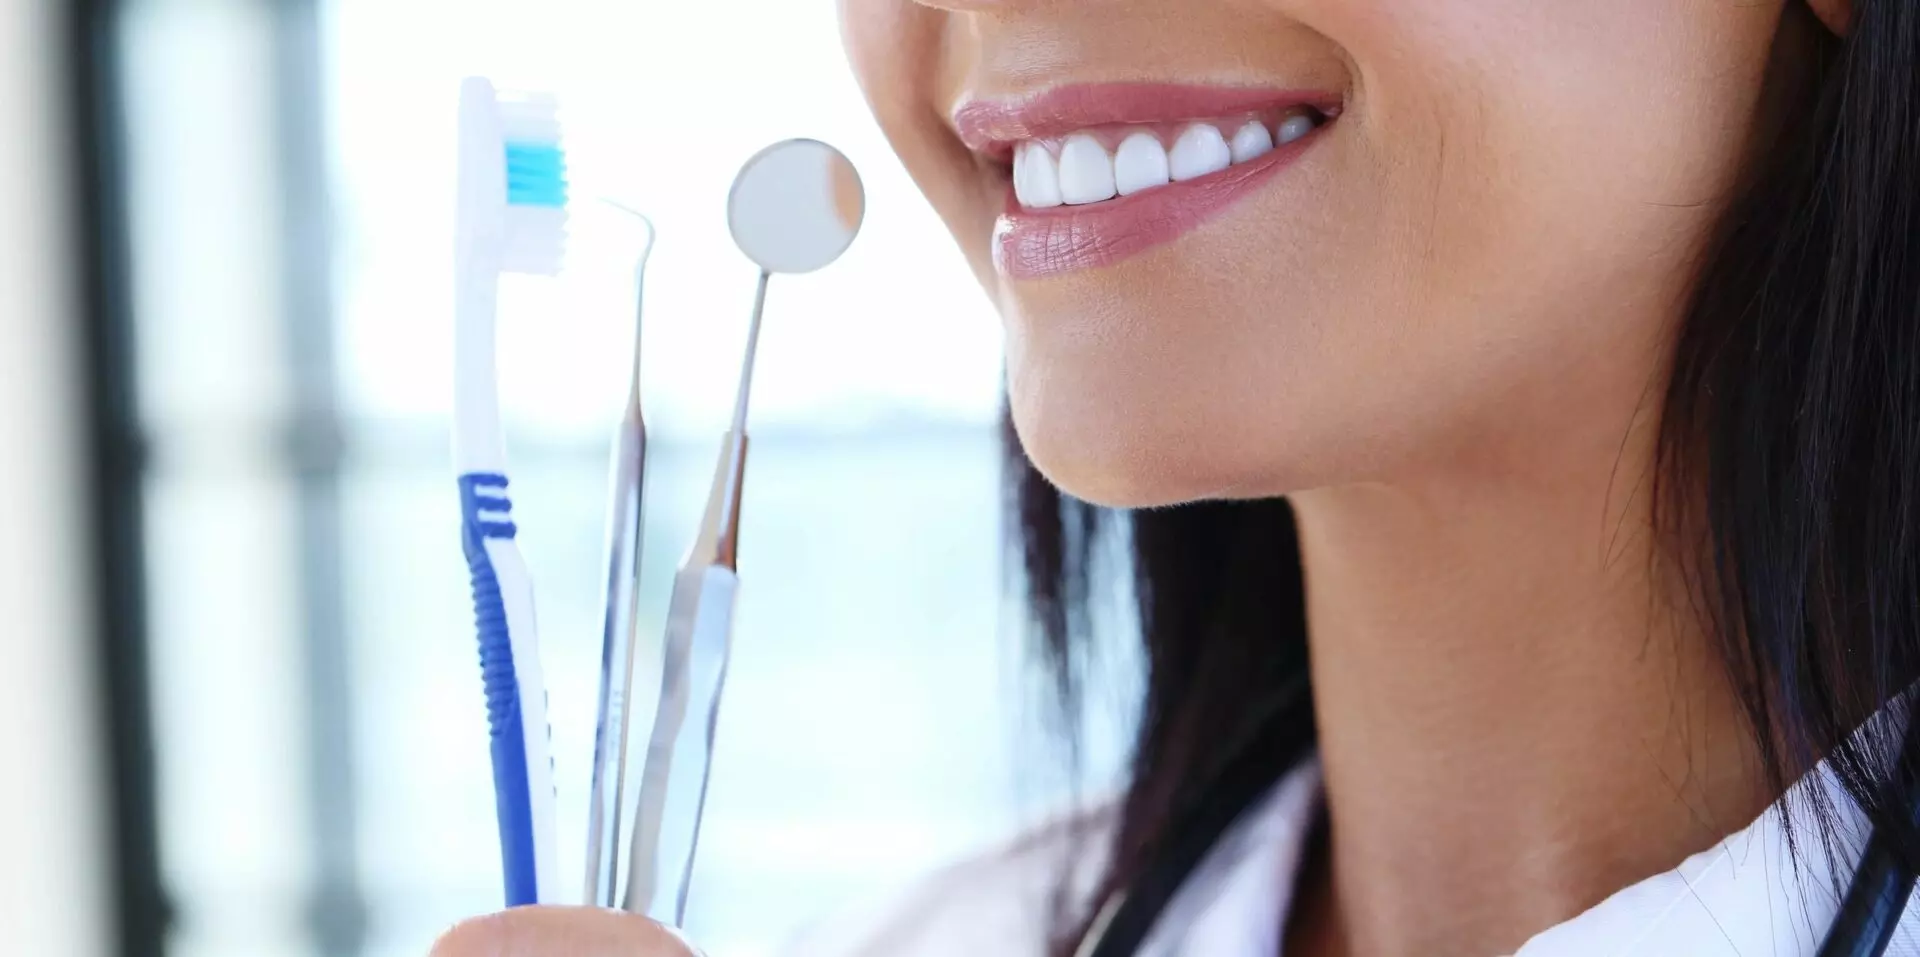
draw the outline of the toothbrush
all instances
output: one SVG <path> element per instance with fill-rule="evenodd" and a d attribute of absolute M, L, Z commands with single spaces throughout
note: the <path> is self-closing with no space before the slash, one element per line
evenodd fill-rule
<path fill-rule="evenodd" d="M 507 906 L 561 902 L 556 859 L 555 795 L 546 698 L 538 651 L 532 582 L 515 540 L 497 381 L 495 333 L 499 277 L 505 273 L 557 275 L 567 239 L 567 184 L 555 100 L 544 96 L 501 98 L 488 80 L 474 77 L 462 83 L 459 112 L 460 142 L 456 246 L 454 455 L 460 492 L 464 554 L 469 568 L 491 737 L 491 751 Z"/>
<path fill-rule="evenodd" d="M 656 236 L 650 220 L 636 211 L 608 201 L 611 206 L 636 218 L 647 232 L 635 269 L 634 341 L 627 404 L 614 441 L 608 537 L 608 563 L 600 687 L 593 760 L 586 855 L 585 900 L 596 907 L 618 907 L 619 851 L 628 751 L 628 710 L 632 689 L 645 495 L 647 433 L 641 405 L 641 339 L 644 311 L 645 269 Z"/>
<path fill-rule="evenodd" d="M 769 276 L 764 270 L 760 275 L 730 430 L 723 440 L 704 516 L 695 541 L 673 580 L 664 645 L 661 691 L 642 777 L 640 800 L 629 851 L 630 870 L 623 908 L 673 927 L 682 926 L 709 778 L 719 706 L 731 650 L 733 617 L 738 586 L 737 561 L 739 518 L 747 444 L 746 421 L 750 388 Z"/>

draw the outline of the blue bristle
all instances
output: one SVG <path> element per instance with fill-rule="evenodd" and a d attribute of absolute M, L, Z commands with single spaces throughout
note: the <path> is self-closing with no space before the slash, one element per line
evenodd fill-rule
<path fill-rule="evenodd" d="M 508 205 L 561 208 L 567 205 L 568 188 L 564 150 L 550 142 L 530 141 L 510 141 L 506 143 L 507 197 Z"/>

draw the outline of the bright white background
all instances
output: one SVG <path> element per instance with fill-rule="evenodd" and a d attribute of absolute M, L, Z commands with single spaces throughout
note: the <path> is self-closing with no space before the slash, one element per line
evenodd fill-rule
<path fill-rule="evenodd" d="M 506 85 L 558 91 L 568 112 L 576 193 L 617 197 L 650 214 L 663 237 L 652 263 L 647 363 L 648 398 L 662 427 L 708 433 L 724 426 L 754 274 L 726 237 L 723 202 L 741 161 L 776 139 L 806 135 L 838 145 L 863 170 L 869 193 L 867 229 L 845 259 L 830 271 L 781 280 L 774 296 L 755 393 L 755 425 L 853 429 L 890 418 L 926 416 L 986 424 L 998 408 L 999 327 L 945 232 L 891 154 L 867 110 L 843 54 L 832 0 L 746 0 L 742 2 L 334 0 L 331 63 L 347 286 L 342 351 L 353 402 L 377 414 L 433 414 L 448 394 L 446 323 L 419 320 L 445 314 L 447 283 L 420 280 L 446 274 L 452 191 L 444 183 L 454 140 L 449 95 L 460 76 L 476 72 Z M 509 370 L 519 413 L 544 428 L 597 434 L 624 384 L 625 340 L 617 270 L 603 268 L 618 247 L 591 247 L 601 282 L 578 278 L 567 309 L 506 331 L 518 366 Z M 582 224 L 584 244 L 608 234 L 593 215 Z"/>

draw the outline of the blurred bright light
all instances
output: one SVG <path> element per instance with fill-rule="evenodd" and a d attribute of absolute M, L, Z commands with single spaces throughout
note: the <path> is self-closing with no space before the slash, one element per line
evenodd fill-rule
<path fill-rule="evenodd" d="M 632 299 L 625 273 L 636 244 L 616 213 L 594 208 L 591 197 L 611 197 L 648 213 L 660 231 L 649 274 L 644 372 L 657 427 L 707 436 L 726 421 L 755 274 L 725 231 L 724 198 L 740 163 L 766 144 L 796 135 L 835 143 L 862 168 L 870 202 L 865 233 L 841 262 L 821 273 L 775 280 L 755 388 L 755 423 L 837 430 L 905 416 L 990 422 L 998 406 L 1000 340 L 997 322 L 948 237 L 884 143 L 844 59 L 833 2 L 784 0 L 696 3 L 334 0 L 332 6 L 333 124 L 343 231 L 343 355 L 349 400 L 365 415 L 426 417 L 443 411 L 448 393 L 447 354 L 455 93 L 463 75 L 488 75 L 504 86 L 555 91 L 563 99 L 579 222 L 569 278 L 509 299 L 502 357 L 509 415 L 549 431 L 598 433 L 623 386 Z"/>

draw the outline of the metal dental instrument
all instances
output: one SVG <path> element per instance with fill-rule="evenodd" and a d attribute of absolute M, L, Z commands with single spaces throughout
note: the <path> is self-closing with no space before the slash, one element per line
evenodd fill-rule
<path fill-rule="evenodd" d="M 747 443 L 747 413 L 757 344 L 771 275 L 813 272 L 835 261 L 851 244 L 864 218 L 864 189 L 851 161 L 832 147 L 814 140 L 791 140 L 766 148 L 747 162 L 734 183 L 728 203 L 729 228 L 737 245 L 760 269 L 731 426 L 724 438 L 699 534 L 674 579 L 664 640 L 661 691 L 641 780 L 639 805 L 633 829 L 624 908 L 673 927 L 683 924 L 710 771 L 718 708 L 728 666 L 736 591 L 739 521 Z"/>
<path fill-rule="evenodd" d="M 592 770 L 585 866 L 585 901 L 591 905 L 611 908 L 619 906 L 619 867 L 628 749 L 628 709 L 631 696 L 636 645 L 647 448 L 647 434 L 641 402 L 641 356 L 646 269 L 656 234 L 651 221 L 644 215 L 612 201 L 602 202 L 637 219 L 646 235 L 633 272 L 634 296 L 632 364 L 626 406 L 615 436 L 611 474 L 602 658 Z"/>

